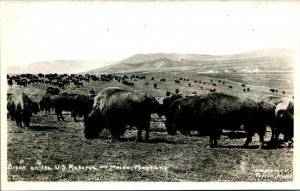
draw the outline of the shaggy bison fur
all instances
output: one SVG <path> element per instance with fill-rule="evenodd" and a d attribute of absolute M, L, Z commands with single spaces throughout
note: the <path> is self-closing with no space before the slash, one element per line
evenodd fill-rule
<path fill-rule="evenodd" d="M 98 138 L 101 131 L 105 128 L 109 129 L 111 133 L 113 140 L 117 140 L 121 138 L 119 137 L 124 134 L 126 130 L 126 125 L 136 126 L 138 130 L 137 140 L 141 140 L 142 129 L 146 130 L 145 140 L 149 140 L 149 133 L 150 125 L 151 113 L 157 113 L 161 116 L 161 107 L 154 97 L 138 92 L 134 92 L 117 88 L 111 87 L 103 90 L 95 97 L 92 111 L 88 116 L 87 120 L 85 120 L 85 127 L 84 134 L 87 139 Z"/>
<path fill-rule="evenodd" d="M 247 134 L 247 139 L 244 145 L 246 148 L 252 141 L 252 136 L 256 133 L 258 133 L 260 140 L 260 149 L 263 145 L 264 141 L 264 135 L 266 130 L 266 126 L 273 126 L 275 118 L 274 111 L 276 105 L 265 102 L 258 103 L 250 99 L 241 99 L 235 96 L 232 96 L 220 93 L 211 93 L 206 95 L 182 98 L 177 100 L 171 104 L 167 117 L 166 126 L 168 133 L 172 135 L 176 134 L 176 130 L 178 130 L 184 134 L 186 134 L 192 129 L 196 129 L 202 133 L 208 135 L 210 139 L 210 147 L 218 146 L 218 141 L 220 137 L 222 129 L 228 129 L 232 130 L 239 129 L 242 124 Z"/>

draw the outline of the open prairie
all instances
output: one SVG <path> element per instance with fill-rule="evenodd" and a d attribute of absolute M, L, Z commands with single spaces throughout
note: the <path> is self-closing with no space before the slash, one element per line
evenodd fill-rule
<path fill-rule="evenodd" d="M 7 127 L 8 181 L 128 181 L 199 182 L 223 181 L 238 182 L 242 181 L 261 182 L 277 181 L 282 182 L 293 180 L 293 148 L 289 148 L 284 144 L 279 148 L 269 148 L 268 144 L 271 134 L 270 128 L 267 128 L 265 149 L 257 150 L 259 145 L 258 134 L 254 136 L 249 148 L 241 148 L 246 139 L 244 131 L 224 131 L 220 141 L 220 148 L 209 148 L 208 137 L 201 137 L 194 134 L 190 136 L 184 136 L 179 133 L 174 136 L 168 135 L 164 125 L 165 117 L 159 118 L 156 114 L 151 116 L 150 138 L 148 142 L 134 142 L 137 131 L 135 127 L 128 129 L 120 142 L 111 142 L 111 134 L 106 129 L 101 133 L 99 139 L 87 140 L 83 132 L 84 126 L 82 118 L 75 123 L 69 112 L 64 112 L 66 121 L 58 122 L 53 110 L 49 116 L 42 112 L 33 115 L 30 128 L 26 129 L 16 128 L 16 123 L 7 118 Z M 124 74 L 129 76 L 134 75 L 146 76 L 143 80 L 132 80 L 134 87 L 127 86 L 115 80 L 108 82 L 85 82 L 81 88 L 72 84 L 64 87 L 60 92 L 77 93 L 88 95 L 93 88 L 97 93 L 106 87 L 118 87 L 147 93 L 152 95 L 161 102 L 167 91 L 174 92 L 177 88 L 182 95 L 207 94 L 211 88 L 215 88 L 216 92 L 220 92 L 241 97 L 246 97 L 256 100 L 263 96 L 293 97 L 293 85 L 292 73 L 261 73 L 257 74 L 241 73 L 223 73 L 211 74 L 192 71 L 184 71 L 182 72 L 140 72 Z M 21 87 L 14 84 L 8 87 L 8 93 L 22 90 L 34 101 L 40 101 L 49 85 L 41 83 Z M 271 93 L 270 88 L 279 90 Z M 181 78 L 180 83 L 175 83 L 176 80 Z M 153 88 L 156 83 L 158 88 Z M 165 77 L 165 81 L 160 80 Z"/>

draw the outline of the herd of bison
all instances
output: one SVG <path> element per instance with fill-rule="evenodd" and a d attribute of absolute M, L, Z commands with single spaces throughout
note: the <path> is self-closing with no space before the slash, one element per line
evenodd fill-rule
<path fill-rule="evenodd" d="M 210 83 L 211 87 L 207 93 L 200 95 L 193 91 L 193 95 L 183 96 L 177 88 L 174 92 L 166 91 L 165 97 L 161 103 L 153 96 L 148 93 L 141 92 L 119 87 L 110 87 L 102 89 L 99 93 L 92 89 L 90 91 L 90 95 L 86 95 L 75 93 L 60 93 L 62 89 L 71 84 L 76 87 L 80 87 L 91 81 L 96 82 L 100 81 L 105 82 L 115 81 L 129 87 L 134 87 L 134 82 L 138 80 L 145 80 L 146 77 L 142 75 L 124 75 L 104 74 L 100 75 L 78 74 L 65 74 L 61 75 L 57 74 L 40 74 L 36 75 L 30 74 L 22 74 L 20 75 L 7 75 L 7 82 L 9 86 L 16 85 L 22 87 L 32 84 L 42 83 L 48 86 L 46 93 L 39 102 L 34 102 L 22 90 L 7 94 L 7 108 L 10 119 L 16 121 L 17 128 L 29 127 L 31 116 L 39 112 L 44 112 L 50 114 L 50 111 L 54 109 L 58 121 L 64 121 L 62 111 L 69 111 L 76 122 L 76 117 L 83 117 L 84 123 L 83 133 L 87 139 L 92 139 L 99 138 L 99 134 L 105 128 L 109 130 L 112 136 L 113 141 L 118 141 L 128 128 L 133 126 L 138 129 L 136 141 L 142 141 L 142 131 L 146 130 L 145 141 L 149 141 L 149 135 L 151 115 L 155 113 L 160 117 L 165 116 L 165 127 L 169 135 L 176 135 L 177 131 L 184 135 L 191 135 L 191 131 L 197 131 L 199 136 L 208 136 L 210 141 L 210 147 L 218 147 L 218 143 L 223 129 L 228 130 L 244 130 L 248 136 L 243 146 L 247 147 L 252 140 L 252 136 L 256 133 L 259 135 L 260 143 L 259 148 L 264 147 L 264 135 L 268 126 L 272 129 L 272 135 L 269 144 L 275 147 L 280 145 L 279 136 L 281 133 L 290 147 L 293 142 L 294 98 L 284 98 L 273 100 L 266 100 L 262 99 L 256 100 L 234 96 L 216 92 L 216 88 L 217 84 L 227 85 L 227 88 L 232 89 L 232 85 L 225 84 L 225 81 L 218 80 L 204 81 L 194 81 L 190 83 L 189 79 L 179 78 L 174 80 L 174 84 L 179 84 L 184 81 L 187 82 L 189 87 L 194 83 L 203 84 L 200 88 L 202 89 L 206 83 Z M 245 84 L 240 84 L 244 92 L 251 91 Z M 278 90 L 273 88 L 269 91 L 279 93 Z M 154 83 L 153 88 L 158 88 L 158 84 Z M 167 81 L 163 77 L 160 82 Z M 148 80 L 155 81 L 153 77 Z M 279 92 L 285 95 L 285 91 Z M 145 86 L 150 84 L 146 81 Z"/>

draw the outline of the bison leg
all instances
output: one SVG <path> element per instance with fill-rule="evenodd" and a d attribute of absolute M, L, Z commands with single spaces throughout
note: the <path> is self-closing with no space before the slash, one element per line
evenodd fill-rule
<path fill-rule="evenodd" d="M 145 137 L 145 141 L 149 141 L 149 135 L 150 127 L 150 123 L 148 123 L 150 122 L 146 123 L 145 129 L 146 133 Z"/>
<path fill-rule="evenodd" d="M 121 122 L 115 120 L 109 119 L 107 119 L 107 125 L 106 125 L 109 129 L 109 130 L 111 133 L 113 140 L 113 141 L 120 140 L 120 135 L 125 133 L 126 129 L 126 125 Z"/>
<path fill-rule="evenodd" d="M 56 114 L 58 122 L 59 120 L 60 122 L 60 119 L 59 114 Z"/>
<path fill-rule="evenodd" d="M 221 129 L 217 128 L 218 124 L 214 125 L 216 124 L 208 126 L 209 132 L 208 132 L 210 139 L 210 147 L 212 148 L 214 147 L 218 147 L 218 140 L 220 139 L 220 135 Z"/>
<path fill-rule="evenodd" d="M 214 146 L 214 147 L 218 147 L 219 146 L 218 141 L 220 138 L 220 133 L 218 132 L 214 137 L 213 139 L 214 143 L 213 142 Z"/>
<path fill-rule="evenodd" d="M 264 144 L 264 137 L 266 129 L 265 127 L 261 127 L 258 132 L 260 140 L 260 144 L 259 149 L 263 148 Z"/>
<path fill-rule="evenodd" d="M 64 120 L 65 122 L 63 115 L 62 116 L 62 111 L 60 111 L 56 112 L 56 113 L 58 121 L 60 121 L 61 118 L 63 122 Z"/>
<path fill-rule="evenodd" d="M 17 127 L 23 128 L 22 127 L 22 118 L 21 114 L 19 114 L 17 113 L 15 117 L 16 121 L 16 123 Z"/>
<path fill-rule="evenodd" d="M 27 113 L 23 115 L 23 119 L 24 125 L 26 129 L 30 126 L 30 123 L 31 113 Z"/>
<path fill-rule="evenodd" d="M 216 135 L 211 135 L 209 136 L 210 140 L 210 146 L 211 148 L 218 147 L 218 138 L 219 136 L 215 134 Z"/>
<path fill-rule="evenodd" d="M 120 141 L 120 135 L 116 134 L 112 135 L 112 142 Z"/>
<path fill-rule="evenodd" d="M 272 136 L 270 142 L 273 144 L 277 144 L 278 143 L 278 139 L 280 132 L 279 128 L 277 126 L 276 124 L 276 126 L 271 128 L 272 130 Z"/>
<path fill-rule="evenodd" d="M 275 135 L 276 133 L 275 134 L 276 128 L 273 126 L 271 126 L 272 135 L 271 136 L 270 143 L 273 143 L 275 139 Z"/>
<path fill-rule="evenodd" d="M 142 141 L 142 128 L 140 125 L 138 128 L 138 132 L 137 137 L 135 141 L 138 142 Z"/>
<path fill-rule="evenodd" d="M 11 121 L 15 120 L 15 114 L 16 116 L 14 109 L 10 109 L 12 110 L 9 110 L 9 113 Z"/>
<path fill-rule="evenodd" d="M 293 145 L 293 141 L 294 142 L 291 138 L 288 142 L 288 146 L 290 149 Z"/>
<path fill-rule="evenodd" d="M 63 122 L 64 121 L 65 121 L 63 116 L 62 113 L 61 111 L 59 115 Z"/>
<path fill-rule="evenodd" d="M 16 126 L 22 128 L 22 122 L 17 120 L 16 118 Z"/>
<path fill-rule="evenodd" d="M 55 113 L 57 117 L 57 120 L 60 121 L 60 117 L 61 111 L 55 110 Z"/>
<path fill-rule="evenodd" d="M 261 149 L 263 147 L 264 143 L 264 134 L 259 134 L 260 141 L 260 145 L 258 149 Z"/>
<path fill-rule="evenodd" d="M 253 142 L 252 141 L 252 138 L 253 134 L 251 133 L 247 133 L 247 137 L 246 141 L 243 146 L 244 147 L 248 147 L 249 143 Z"/>
<path fill-rule="evenodd" d="M 72 111 L 71 114 L 71 118 L 72 116 L 74 118 L 74 122 L 77 122 L 76 118 L 77 114 L 77 112 Z"/>
<path fill-rule="evenodd" d="M 210 148 L 214 148 L 215 147 L 214 138 L 213 136 L 209 136 L 210 140 Z"/>

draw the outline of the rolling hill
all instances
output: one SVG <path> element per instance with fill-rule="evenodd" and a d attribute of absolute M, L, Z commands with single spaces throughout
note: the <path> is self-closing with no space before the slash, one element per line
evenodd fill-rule
<path fill-rule="evenodd" d="M 220 55 L 216 56 L 212 55 L 190 54 L 167 54 L 163 53 L 151 54 L 138 54 L 130 57 L 115 64 L 95 69 L 87 72 L 88 73 L 98 74 L 103 73 L 112 73 L 133 72 L 156 71 L 185 71 L 192 70 L 201 73 L 211 73 L 234 72 L 276 72 L 293 71 L 293 63 L 291 51 L 284 49 L 266 49 L 262 50 L 232 55 Z"/>
<path fill-rule="evenodd" d="M 216 55 L 194 54 L 179 54 L 173 53 L 169 54 L 163 53 L 137 54 L 118 62 L 109 62 L 80 60 L 59 60 L 38 62 L 23 66 L 11 66 L 7 68 L 7 73 L 10 74 L 31 73 L 35 74 L 40 73 L 56 73 L 61 74 L 65 73 L 69 74 L 74 73 L 89 73 L 93 74 L 110 73 L 146 72 L 167 71 L 194 71 L 200 73 L 222 73 L 241 72 L 245 73 L 270 72 L 278 72 L 293 71 L 293 63 L 291 50 L 283 49 L 265 49 L 251 52 L 229 55 Z"/>

